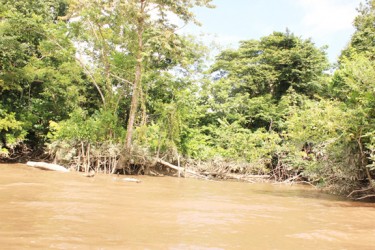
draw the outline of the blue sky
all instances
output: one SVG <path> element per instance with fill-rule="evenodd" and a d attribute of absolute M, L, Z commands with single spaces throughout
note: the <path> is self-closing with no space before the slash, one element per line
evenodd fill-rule
<path fill-rule="evenodd" d="M 346 46 L 354 29 L 352 25 L 354 18 L 357 14 L 356 9 L 362 1 L 360 0 L 231 0 L 213 0 L 213 4 L 216 5 L 216 9 L 197 8 L 195 12 L 198 20 L 202 23 L 202 27 L 198 27 L 194 25 L 189 25 L 182 30 L 185 33 L 191 33 L 196 35 L 205 34 L 203 39 L 207 42 L 212 41 L 217 43 L 224 47 L 236 47 L 241 40 L 256 39 L 268 35 L 274 31 L 285 31 L 287 28 L 296 35 L 305 39 L 311 38 L 318 47 L 328 45 L 327 53 L 331 62 L 335 62 L 342 49 Z"/>

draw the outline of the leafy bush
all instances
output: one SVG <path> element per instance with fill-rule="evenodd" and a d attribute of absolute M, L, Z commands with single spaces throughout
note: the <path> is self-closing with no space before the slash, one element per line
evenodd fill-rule
<path fill-rule="evenodd" d="M 0 109 L 0 140 L 1 138 L 0 147 L 0 157 L 5 158 L 9 156 L 9 150 L 12 150 L 24 140 L 27 133 L 23 128 L 23 123 L 17 120 L 14 113 L 6 113 L 4 110 Z"/>

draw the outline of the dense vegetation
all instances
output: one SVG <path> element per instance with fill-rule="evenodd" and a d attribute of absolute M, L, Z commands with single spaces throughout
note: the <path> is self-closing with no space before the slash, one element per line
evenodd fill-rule
<path fill-rule="evenodd" d="M 194 6 L 210 7 L 210 0 L 179 0 L 175 1 L 147 0 L 70 1 L 66 0 L 0 0 L 0 116 L 1 158 L 5 160 L 21 160 L 25 157 L 47 156 L 63 164 L 82 170 L 94 169 L 107 172 L 137 167 L 137 171 L 147 171 L 155 166 L 155 159 L 162 158 L 173 163 L 181 162 L 202 171 L 214 171 L 243 174 L 268 174 L 277 181 L 302 180 L 354 198 L 372 197 L 375 193 L 375 77 L 375 0 L 369 0 L 360 6 L 354 23 L 356 30 L 348 46 L 344 49 L 337 65 L 332 69 L 328 63 L 324 48 L 317 48 L 312 41 L 303 39 L 290 32 L 275 32 L 258 40 L 241 41 L 239 48 L 221 51 L 212 65 L 206 68 L 208 49 L 191 37 L 179 35 L 177 26 L 168 19 L 172 14 L 183 22 L 197 22 L 192 11 Z"/>

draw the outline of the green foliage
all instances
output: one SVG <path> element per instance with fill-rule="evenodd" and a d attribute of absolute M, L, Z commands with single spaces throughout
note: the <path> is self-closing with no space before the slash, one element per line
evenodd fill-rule
<path fill-rule="evenodd" d="M 1 103 L 7 113 L 16 113 L 15 118 L 22 122 L 22 129 L 27 130 L 27 143 L 35 149 L 43 147 L 48 129 L 48 120 L 54 120 L 59 121 L 66 118 L 72 110 L 85 100 L 82 96 L 83 92 L 83 81 L 81 72 L 74 60 L 75 51 L 72 43 L 67 36 L 66 24 L 58 21 L 58 17 L 65 14 L 67 7 L 66 0 L 34 1 L 2 1 L 5 9 L 0 9 L 2 19 L 0 23 L 0 83 Z"/>
<path fill-rule="evenodd" d="M 334 74 L 331 81 L 323 72 L 327 67 L 327 62 L 323 51 L 314 47 L 310 40 L 304 41 L 288 33 L 274 33 L 257 41 L 253 40 L 243 42 L 238 50 L 226 50 L 219 55 L 212 69 L 214 82 L 207 81 L 203 88 L 202 102 L 207 108 L 207 116 L 202 121 L 206 126 L 206 130 L 201 131 L 208 137 L 204 141 L 210 148 L 209 158 L 215 154 L 234 159 L 242 158 L 249 162 L 261 162 L 275 175 L 280 175 L 276 179 L 288 178 L 297 174 L 307 179 L 326 186 L 339 184 L 336 189 L 343 193 L 358 187 L 360 180 L 372 177 L 364 175 L 366 166 L 372 171 L 373 161 L 372 145 L 366 133 L 374 133 L 374 68 L 373 60 L 368 57 L 366 53 L 352 53 L 350 58 L 342 57 L 340 67 Z"/>
<path fill-rule="evenodd" d="M 343 51 L 342 56 L 349 57 L 349 58 L 356 54 L 363 54 L 369 58 L 374 59 L 375 47 L 375 28 L 374 24 L 375 20 L 375 0 L 366 0 L 365 3 L 361 3 L 358 9 L 357 8 L 358 14 L 354 21 L 354 26 L 356 30 L 352 36 L 349 46 Z"/>
<path fill-rule="evenodd" d="M 52 133 L 48 136 L 53 140 L 58 140 L 72 142 L 98 143 L 103 142 L 120 142 L 124 134 L 124 129 L 118 124 L 118 117 L 114 115 L 109 111 L 101 110 L 95 113 L 91 116 L 88 116 L 87 112 L 81 109 L 75 109 L 68 119 L 58 123 L 50 121 L 50 126 Z"/>
<path fill-rule="evenodd" d="M 9 151 L 10 149 L 14 149 L 17 145 L 23 141 L 26 135 L 26 131 L 22 128 L 23 123 L 17 120 L 16 121 L 15 114 L 13 113 L 7 113 L 2 109 L 0 109 L 0 141 L 1 139 L 0 146 L 0 157 L 7 157 L 10 152 Z"/>
<path fill-rule="evenodd" d="M 345 102 L 352 107 L 360 107 L 365 110 L 358 110 L 364 112 L 363 116 L 374 117 L 375 89 L 374 91 L 375 83 L 375 62 L 367 58 L 363 55 L 358 54 L 356 55 L 352 55 L 352 58 L 342 58 L 340 67 L 335 73 L 332 83 L 332 93 L 338 98 Z"/>
<path fill-rule="evenodd" d="M 324 50 L 316 48 L 311 40 L 303 40 L 287 31 L 286 33 L 276 32 L 259 40 L 251 40 L 241 42 L 239 49 L 223 51 L 218 57 L 211 71 L 221 74 L 220 78 L 227 78 L 233 87 L 232 93 L 248 93 L 249 97 L 255 97 L 270 93 L 274 97 L 278 99 L 285 94 L 288 89 L 292 88 L 300 93 L 312 96 L 319 91 L 319 79 L 322 75 L 324 70 L 328 68 L 328 65 Z"/>
<path fill-rule="evenodd" d="M 74 40 L 79 44 L 80 64 L 100 95 L 103 109 L 110 110 L 124 118 L 123 124 L 128 124 L 127 130 L 128 135 L 126 145 L 127 149 L 132 137 L 133 126 L 145 125 L 147 107 L 151 108 L 151 112 L 155 111 L 161 119 L 161 123 L 172 125 L 172 120 L 166 116 L 174 116 L 173 111 L 160 113 L 160 106 L 170 107 L 179 105 L 170 100 L 167 102 L 156 100 L 147 96 L 154 88 L 155 83 L 162 84 L 161 88 L 150 94 L 163 95 L 161 89 L 164 85 L 165 78 L 164 73 L 176 67 L 186 73 L 191 65 L 196 63 L 200 57 L 201 47 L 186 37 L 176 34 L 176 24 L 169 23 L 168 17 L 171 13 L 185 22 L 196 21 L 190 9 L 194 6 L 209 6 L 209 0 L 199 1 L 120 1 L 97 2 L 89 1 L 72 1 L 70 11 L 72 16 L 79 17 L 71 21 L 70 27 Z M 172 132 L 178 139 L 177 131 Z M 151 99 L 153 103 L 147 103 Z M 137 112 L 141 110 L 141 116 Z"/>
<path fill-rule="evenodd" d="M 352 37 L 349 46 L 343 52 L 340 59 L 340 64 L 333 77 L 331 88 L 331 92 L 332 96 L 340 100 L 346 104 L 348 108 L 348 117 L 347 140 L 342 143 L 340 152 L 335 156 L 339 163 L 337 168 L 342 174 L 344 179 L 349 179 L 352 184 L 342 184 L 341 187 L 345 187 L 356 188 L 361 184 L 360 180 L 367 180 L 368 185 L 371 186 L 374 178 L 373 163 L 373 134 L 375 130 L 375 77 L 374 51 L 375 47 L 374 41 L 375 31 L 374 21 L 375 19 L 375 1 L 368 0 L 357 9 L 359 13 L 354 22 L 356 30 Z M 345 161 L 339 161 L 340 157 Z"/>
<path fill-rule="evenodd" d="M 324 50 L 316 48 L 310 40 L 303 40 L 287 31 L 286 33 L 276 32 L 259 40 L 242 41 L 239 49 L 223 51 L 218 57 L 211 70 L 214 80 L 213 82 L 208 82 L 204 87 L 204 103 L 209 106 L 208 122 L 215 123 L 219 119 L 226 119 L 231 123 L 238 122 L 242 126 L 253 131 L 260 129 L 282 131 L 287 113 L 289 109 L 286 96 L 292 96 L 291 93 L 301 94 L 300 96 L 314 97 L 326 89 L 323 72 L 328 65 Z"/>
<path fill-rule="evenodd" d="M 367 136 L 368 136 L 370 140 L 369 139 L 369 143 L 365 146 L 368 148 L 369 152 L 369 157 L 368 155 L 369 163 L 366 167 L 373 171 L 375 170 L 375 131 L 366 135 Z"/>
<path fill-rule="evenodd" d="M 135 143 L 151 148 L 153 152 L 172 154 L 176 154 L 177 151 L 187 155 L 194 154 L 190 147 L 192 140 L 198 130 L 198 118 L 204 116 L 202 109 L 199 105 L 198 100 L 198 88 L 193 79 L 190 79 L 190 76 L 182 77 L 177 77 L 172 74 L 166 72 L 158 75 L 152 74 L 146 75 L 148 81 L 147 90 L 147 110 L 150 115 L 148 125 L 144 125 L 137 129 L 135 136 Z"/>
<path fill-rule="evenodd" d="M 341 173 L 341 179 L 348 179 L 348 184 L 341 184 L 340 187 L 346 187 L 347 189 L 356 188 L 362 179 L 366 179 L 371 184 L 374 173 L 372 167 L 372 150 L 373 144 L 371 135 L 375 130 L 375 94 L 374 90 L 375 86 L 374 76 L 375 72 L 374 64 L 373 60 L 369 59 L 367 53 L 351 53 L 350 59 L 344 56 L 341 59 L 340 68 L 336 71 L 332 81 L 332 95 L 346 103 L 347 108 L 345 120 L 347 123 L 346 132 L 347 136 L 342 142 L 341 146 L 331 151 L 336 153 L 332 157 L 335 159 L 337 172 Z M 371 170 L 367 173 L 366 166 Z"/>
<path fill-rule="evenodd" d="M 262 159 L 266 159 L 271 160 L 273 154 L 279 150 L 279 146 L 281 142 L 281 139 L 276 132 L 270 132 L 260 129 L 254 132 L 243 128 L 235 123 L 230 124 L 224 121 L 220 121 L 221 125 L 218 129 L 212 129 L 214 134 L 211 143 L 215 149 L 216 152 L 220 155 L 230 159 L 242 159 L 251 163 L 260 161 Z"/>
<path fill-rule="evenodd" d="M 302 107 L 300 107 L 292 114 L 288 118 L 286 122 L 287 127 L 286 128 L 288 135 L 288 139 L 295 143 L 299 149 L 303 149 L 303 144 L 307 142 L 315 145 L 323 143 L 329 143 L 339 139 L 346 131 L 349 125 L 350 114 L 345 111 L 345 105 L 339 102 L 326 100 L 322 100 L 318 102 L 309 100 L 306 100 Z"/>

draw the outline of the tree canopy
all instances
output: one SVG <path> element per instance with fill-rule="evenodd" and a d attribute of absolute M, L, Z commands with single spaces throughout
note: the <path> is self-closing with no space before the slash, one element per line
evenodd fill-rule
<path fill-rule="evenodd" d="M 319 82 L 324 70 L 328 69 L 328 63 L 324 49 L 317 48 L 310 39 L 304 40 L 287 31 L 284 33 L 280 32 L 276 32 L 259 40 L 242 41 L 238 50 L 231 50 L 223 51 L 218 57 L 211 71 L 219 74 L 223 74 L 225 79 L 228 79 L 230 85 L 235 86 L 234 93 L 239 92 L 248 93 L 250 97 L 255 97 L 270 93 L 275 98 L 280 98 L 291 88 L 300 93 L 312 96 L 313 94 L 317 93 L 320 84 Z"/>

